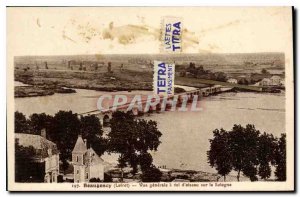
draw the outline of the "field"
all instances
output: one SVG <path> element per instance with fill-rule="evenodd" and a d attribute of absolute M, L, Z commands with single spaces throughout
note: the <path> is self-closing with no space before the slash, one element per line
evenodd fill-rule
<path fill-rule="evenodd" d="M 188 65 L 189 62 L 193 62 L 197 65 L 201 65 L 210 70 L 215 71 L 222 71 L 226 73 L 241 73 L 259 71 L 263 68 L 276 71 L 282 71 L 284 68 L 285 57 L 283 53 L 251 53 L 247 54 L 168 54 L 164 55 L 160 54 L 146 55 L 147 54 L 131 55 L 85 55 L 63 56 L 21 56 L 15 57 L 15 67 L 23 68 L 28 66 L 34 69 L 37 65 L 44 68 L 44 63 L 47 61 L 49 69 L 67 69 L 67 62 L 71 61 L 78 65 L 78 62 L 82 62 L 88 65 L 92 63 L 98 63 L 100 66 L 100 71 L 106 70 L 107 63 L 111 61 L 113 70 L 118 69 L 122 63 L 124 68 L 129 70 L 140 71 L 148 70 L 152 67 L 148 66 L 155 60 L 175 62 L 176 65 Z"/>
<path fill-rule="evenodd" d="M 284 54 L 280 53 L 257 53 L 255 54 L 201 54 L 139 55 L 85 55 L 63 56 L 21 56 L 15 57 L 15 80 L 36 86 L 42 86 L 80 88 L 109 91 L 128 90 L 152 90 L 153 60 L 163 60 L 175 63 L 177 71 L 187 68 L 190 62 L 194 62 L 198 66 L 203 66 L 204 69 L 214 72 L 225 72 L 229 78 L 254 73 L 259 73 L 263 68 L 268 70 L 271 73 L 278 73 L 283 75 L 284 71 Z M 197 87 L 205 87 L 215 83 L 213 81 L 176 76 L 175 80 L 175 84 Z"/>

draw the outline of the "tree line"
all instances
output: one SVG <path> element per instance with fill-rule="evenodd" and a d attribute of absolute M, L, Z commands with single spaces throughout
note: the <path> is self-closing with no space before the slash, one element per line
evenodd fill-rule
<path fill-rule="evenodd" d="M 234 125 L 230 132 L 223 129 L 215 129 L 213 132 L 213 138 L 209 140 L 210 144 L 210 148 L 207 153 L 208 161 L 211 167 L 215 168 L 220 175 L 224 177 L 224 181 L 226 180 L 226 176 L 233 170 L 237 172 L 237 180 L 240 181 L 241 173 L 252 181 L 256 181 L 260 178 L 267 181 L 271 176 L 272 170 L 271 166 L 275 166 L 275 172 L 274 172 L 277 181 L 286 181 L 286 134 L 281 134 L 281 138 L 277 138 L 272 135 L 265 132 L 262 133 L 256 129 L 254 125 L 249 124 L 244 127 L 240 125 Z"/>
<path fill-rule="evenodd" d="M 226 82 L 227 80 L 227 75 L 223 72 L 213 72 L 209 70 L 205 70 L 203 66 L 204 65 L 196 66 L 197 65 L 193 62 L 190 62 L 188 67 L 184 69 L 180 72 L 180 76 L 184 77 L 186 76 L 186 72 L 188 72 L 191 77 L 196 78 L 206 79 L 220 81 Z"/>
<path fill-rule="evenodd" d="M 139 166 L 142 172 L 142 178 L 144 182 L 149 181 L 154 182 L 160 180 L 161 173 L 152 163 L 152 157 L 149 151 L 156 151 L 160 143 L 161 132 L 158 130 L 156 122 L 151 120 L 136 119 L 132 113 L 119 112 L 119 111 L 113 113 L 110 123 L 111 130 L 107 136 L 104 136 L 103 129 L 99 118 L 94 115 L 83 116 L 79 116 L 71 111 L 59 111 L 53 117 L 44 113 L 38 114 L 33 114 L 28 118 L 23 114 L 17 111 L 15 114 L 15 133 L 24 133 L 40 135 L 42 129 L 46 129 L 47 139 L 55 143 L 60 153 L 60 159 L 62 163 L 62 169 L 66 170 L 72 157 L 72 152 L 79 134 L 81 134 L 83 139 L 87 139 L 88 145 L 92 147 L 100 157 L 104 152 L 113 153 L 119 153 L 120 156 L 118 160 L 119 166 L 121 170 L 125 167 L 130 166 L 132 169 L 132 174 L 136 174 Z"/>

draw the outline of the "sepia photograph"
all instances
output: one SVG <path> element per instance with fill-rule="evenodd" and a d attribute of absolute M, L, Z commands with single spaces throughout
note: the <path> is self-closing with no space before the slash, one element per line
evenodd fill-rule
<path fill-rule="evenodd" d="M 294 191 L 294 108 L 292 7 L 81 7 L 7 7 L 7 51 L 8 105 L 7 109 L 8 189 L 12 191 L 223 191 Z"/>

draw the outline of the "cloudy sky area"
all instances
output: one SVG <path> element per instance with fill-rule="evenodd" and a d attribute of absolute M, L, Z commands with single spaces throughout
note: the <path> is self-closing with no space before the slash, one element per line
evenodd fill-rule
<path fill-rule="evenodd" d="M 64 55 L 87 54 L 110 54 L 119 53 L 123 54 L 150 53 L 160 53 L 160 29 L 161 21 L 164 16 L 174 16 L 182 18 L 184 42 L 183 53 L 235 53 L 268 52 L 283 52 L 291 50 L 292 30 L 291 9 L 279 7 L 235 8 L 192 7 L 174 8 L 161 8 L 157 7 L 147 8 L 106 8 L 95 8 L 91 7 L 79 8 L 50 8 L 45 7 L 41 8 L 7 8 L 7 40 L 8 52 L 12 55 Z"/>

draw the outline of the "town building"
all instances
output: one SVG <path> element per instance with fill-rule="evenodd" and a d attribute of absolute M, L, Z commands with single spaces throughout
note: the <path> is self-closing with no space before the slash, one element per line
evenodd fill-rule
<path fill-rule="evenodd" d="M 33 160 L 34 160 L 37 165 L 43 167 L 36 169 L 44 169 L 44 171 L 38 172 L 44 174 L 44 182 L 51 183 L 55 183 L 58 181 L 59 169 L 59 152 L 57 148 L 56 144 L 46 139 L 46 131 L 42 129 L 41 135 L 37 135 L 22 133 L 15 133 L 15 140 L 17 144 L 24 147 L 28 147 L 32 146 L 35 150 L 35 154 L 31 156 Z"/>
<path fill-rule="evenodd" d="M 275 86 L 280 86 L 281 84 L 281 83 L 282 80 L 280 76 L 275 75 L 270 78 L 271 82 L 272 85 Z"/>
<path fill-rule="evenodd" d="M 74 183 L 77 183 L 88 182 L 92 179 L 95 179 L 104 180 L 104 173 L 106 170 L 107 164 L 102 158 L 97 155 L 95 151 L 91 147 L 87 148 L 87 141 L 82 139 L 81 135 L 79 135 L 73 150 L 72 153 L 72 161 L 74 169 Z"/>
<path fill-rule="evenodd" d="M 226 81 L 229 83 L 237 84 L 238 83 L 237 79 L 231 78 Z"/>
<path fill-rule="evenodd" d="M 258 83 L 262 86 L 280 86 L 284 85 L 283 81 L 280 76 L 275 75 L 270 78 L 265 78 L 263 79 Z"/>
<path fill-rule="evenodd" d="M 264 78 L 260 81 L 259 85 L 260 83 L 260 86 L 270 86 L 271 84 L 271 80 L 268 78 Z"/>

